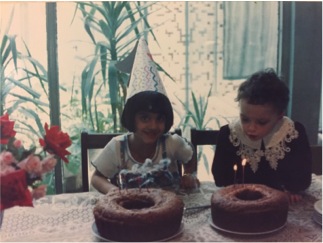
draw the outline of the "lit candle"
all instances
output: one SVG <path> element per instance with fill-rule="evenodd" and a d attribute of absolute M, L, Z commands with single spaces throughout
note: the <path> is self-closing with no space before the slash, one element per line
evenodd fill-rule
<path fill-rule="evenodd" d="M 244 185 L 244 169 L 247 161 L 248 160 L 244 159 L 242 161 L 242 173 L 243 173 L 242 178 L 242 182 Z"/>
<path fill-rule="evenodd" d="M 236 180 L 237 168 L 238 170 L 237 164 L 234 164 L 233 168 L 234 172 L 234 184 L 236 184 Z"/>

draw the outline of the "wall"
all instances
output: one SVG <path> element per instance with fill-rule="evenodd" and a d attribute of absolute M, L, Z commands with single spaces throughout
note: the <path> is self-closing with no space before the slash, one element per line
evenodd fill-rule
<path fill-rule="evenodd" d="M 289 109 L 289 116 L 294 120 L 299 121 L 304 124 L 309 138 L 310 144 L 317 144 L 318 140 L 318 134 L 320 118 L 322 85 L 322 2 L 283 2 L 283 6 L 282 19 L 283 23 L 282 40 L 282 62 L 281 71 L 283 76 L 285 76 L 289 83 L 290 89 L 292 93 L 292 98 Z"/>

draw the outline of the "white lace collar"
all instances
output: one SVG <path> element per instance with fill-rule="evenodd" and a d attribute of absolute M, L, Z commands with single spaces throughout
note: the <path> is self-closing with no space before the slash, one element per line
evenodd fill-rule
<path fill-rule="evenodd" d="M 242 158 L 247 158 L 247 160 L 250 165 L 252 170 L 256 172 L 258 168 L 258 164 L 260 161 L 262 156 L 265 156 L 269 162 L 272 169 L 276 170 L 277 166 L 277 160 L 285 158 L 285 153 L 290 151 L 290 149 L 286 143 L 290 143 L 294 139 L 298 137 L 298 133 L 295 129 L 293 121 L 287 117 L 283 117 L 280 122 L 278 122 L 272 131 L 267 136 L 263 138 L 265 148 L 265 152 L 261 150 L 261 146 L 262 140 L 253 141 L 248 138 L 243 131 L 240 119 L 238 119 L 233 122 L 229 124 L 230 132 L 229 138 L 231 142 L 234 146 L 239 147 L 239 148 L 236 154 Z"/>

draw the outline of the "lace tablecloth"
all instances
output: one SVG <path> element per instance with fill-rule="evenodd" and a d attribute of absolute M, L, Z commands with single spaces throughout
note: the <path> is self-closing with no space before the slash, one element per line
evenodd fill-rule
<path fill-rule="evenodd" d="M 0 238 L 2 242 L 7 241 L 16 241 L 42 242 L 57 241 L 61 242 L 68 241 L 84 241 L 88 242 L 101 241 L 93 234 L 92 227 L 94 221 L 92 210 L 97 200 L 101 195 L 96 192 L 88 192 L 84 193 L 64 194 L 52 196 L 48 196 L 36 201 L 34 208 L 26 207 L 16 207 L 5 210 L 4 217 L 0 232 Z M 184 228 L 182 233 L 168 241 L 226 241 L 275 241 L 282 242 L 286 241 L 309 242 L 322 242 L 322 227 L 313 220 L 314 206 L 315 202 L 322 199 L 322 176 L 313 175 L 312 183 L 309 189 L 304 193 L 304 197 L 302 201 L 290 207 L 286 226 L 282 229 L 274 233 L 264 235 L 248 236 L 235 235 L 221 232 L 213 229 L 209 223 L 210 209 L 202 209 L 186 211 L 183 218 L 184 224 Z M 187 207 L 209 204 L 212 193 L 217 189 L 213 182 L 203 182 L 199 193 L 193 193 L 179 196 L 184 200 L 186 208 Z"/>

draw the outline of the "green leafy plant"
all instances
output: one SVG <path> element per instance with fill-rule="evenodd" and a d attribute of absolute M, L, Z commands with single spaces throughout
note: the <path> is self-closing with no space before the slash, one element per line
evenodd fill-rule
<path fill-rule="evenodd" d="M 182 126 L 184 131 L 187 127 L 191 128 L 195 128 L 200 130 L 204 130 L 211 129 L 208 125 L 212 120 L 215 120 L 218 126 L 218 128 L 220 127 L 220 123 L 218 118 L 216 117 L 211 117 L 206 120 L 206 114 L 208 106 L 209 98 L 211 94 L 211 88 L 210 88 L 206 97 L 202 96 L 196 97 L 195 92 L 191 92 L 192 105 L 193 103 L 192 109 L 185 104 L 184 102 L 179 99 L 178 99 L 181 103 L 183 107 L 185 110 L 185 116 L 181 119 L 180 126 Z"/>
<path fill-rule="evenodd" d="M 44 132 L 43 124 L 44 120 L 49 122 L 49 104 L 48 87 L 47 70 L 32 55 L 26 43 L 22 40 L 24 50 L 19 50 L 17 47 L 20 43 L 16 35 L 10 33 L 10 29 L 14 14 L 14 9 L 12 9 L 7 27 L 4 32 L 0 32 L 0 85 L 1 89 L 0 98 L 0 116 L 6 112 L 16 120 L 16 129 L 24 140 L 26 144 L 31 146 L 38 143 L 38 139 Z M 48 185 L 47 193 L 51 194 L 55 193 L 54 182 L 54 173 L 47 173 L 43 181 Z"/>
<path fill-rule="evenodd" d="M 215 129 L 220 128 L 220 122 L 218 118 L 213 116 L 207 119 L 206 118 L 206 114 L 208 106 L 209 98 L 211 95 L 212 86 L 208 92 L 207 97 L 201 96 L 197 98 L 193 91 L 191 93 L 192 105 L 192 109 L 186 105 L 183 101 L 179 100 L 185 110 L 186 115 L 182 118 L 179 126 L 181 126 L 183 131 L 187 128 L 195 128 L 199 130 Z M 198 162 L 203 158 L 204 166 L 208 174 L 210 170 L 209 167 L 209 163 L 206 157 L 207 156 L 203 153 L 203 149 L 200 145 L 198 148 L 197 154 Z M 208 124 L 215 119 L 218 128 L 212 128 L 208 127 Z"/>
<path fill-rule="evenodd" d="M 84 58 L 86 65 L 80 74 L 81 78 L 81 88 L 72 87 L 70 102 L 62 110 L 61 114 L 67 121 L 64 125 L 71 131 L 71 138 L 73 142 L 71 149 L 73 153 L 70 157 L 70 162 L 66 168 L 73 174 L 77 174 L 80 167 L 80 146 L 80 132 L 85 129 L 94 132 L 122 131 L 119 120 L 123 108 L 126 95 L 129 74 L 120 71 L 115 68 L 115 63 L 124 60 L 133 48 L 140 37 L 150 35 L 157 41 L 147 19 L 149 13 L 148 8 L 155 3 L 125 2 L 78 2 L 75 9 L 82 14 L 84 22 L 84 28 L 94 47 L 94 53 L 89 57 Z M 1 78 L 0 82 L 1 88 L 1 100 L 0 109 L 1 113 L 6 111 L 17 119 L 17 130 L 33 141 L 32 137 L 41 134 L 42 122 L 45 119 L 49 120 L 49 104 L 47 71 L 38 61 L 33 58 L 28 47 L 24 42 L 24 53 L 17 49 L 17 39 L 15 35 L 10 35 L 9 31 L 13 15 L 13 10 L 8 27 L 3 34 L 0 30 L 1 45 L 0 49 L 1 57 Z M 53 174 L 46 180 L 53 185 Z M 76 97 L 73 92 L 81 92 L 81 98 Z M 170 76 L 157 64 L 159 70 Z M 68 120 L 73 121 L 74 125 L 67 125 Z"/>
<path fill-rule="evenodd" d="M 24 54 L 17 49 L 16 35 L 10 35 L 9 32 L 14 12 L 12 9 L 10 21 L 7 28 L 4 33 L 0 33 L 1 42 L 0 53 L 0 81 L 1 91 L 0 95 L 1 99 L 0 108 L 0 114 L 4 114 L 5 110 L 8 114 L 12 114 L 17 118 L 17 123 L 19 123 L 18 130 L 28 136 L 33 134 L 39 136 L 43 131 L 42 123 L 39 112 L 43 116 L 48 116 L 49 105 L 48 104 L 47 79 L 47 73 L 45 69 L 38 61 L 33 58 L 27 45 L 23 42 L 26 54 Z M 30 119 L 34 122 L 34 126 L 27 120 Z M 28 135 L 27 131 L 31 132 Z"/>
<path fill-rule="evenodd" d="M 102 110 L 102 105 L 109 104 L 110 110 L 107 105 L 107 114 L 111 115 L 113 127 L 110 129 L 114 132 L 119 132 L 123 130 L 120 124 L 120 118 L 124 105 L 127 89 L 129 74 L 117 70 L 115 66 L 116 63 L 125 59 L 133 48 L 136 42 L 141 36 L 151 34 L 156 42 L 157 41 L 147 19 L 149 13 L 148 8 L 155 3 L 151 2 L 142 3 L 140 2 L 112 1 L 114 2 L 77 2 L 77 9 L 82 13 L 84 24 L 84 28 L 94 45 L 95 50 L 93 56 L 88 60 L 86 65 L 82 72 L 81 78 L 82 106 L 82 112 L 84 119 L 88 120 L 91 126 L 90 130 L 98 132 L 102 132 L 107 130 L 101 130 L 102 126 L 100 118 L 105 119 L 104 115 L 100 117 L 99 111 Z M 102 97 L 101 93 L 108 94 Z M 159 70 L 164 71 L 159 65 Z"/>

